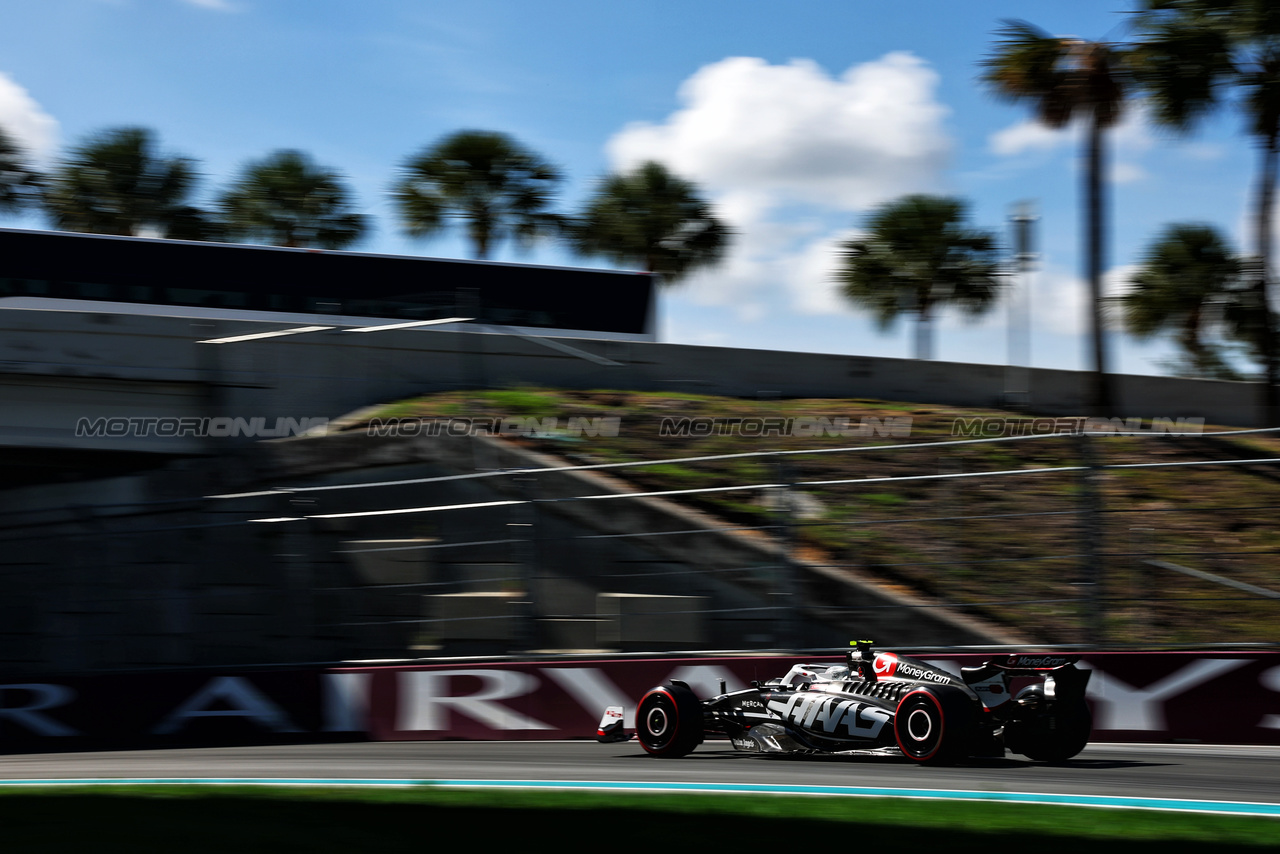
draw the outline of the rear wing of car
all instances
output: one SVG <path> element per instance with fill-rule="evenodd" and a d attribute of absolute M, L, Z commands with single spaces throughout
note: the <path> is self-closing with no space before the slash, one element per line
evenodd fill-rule
<path fill-rule="evenodd" d="M 1036 675 L 1051 671 L 1059 670 L 1073 665 L 1079 661 L 1080 655 L 1028 654 L 1016 653 L 991 659 L 986 662 L 984 666 L 989 666 L 1010 672 L 1017 675 Z"/>
<path fill-rule="evenodd" d="M 963 681 L 968 684 L 979 682 L 1000 674 L 1006 677 L 1026 676 L 1033 677 L 1047 677 L 1051 675 L 1073 672 L 1083 673 L 1073 666 L 1080 660 L 1080 655 L 1060 655 L 1015 653 L 990 659 L 980 665 L 961 668 Z"/>
<path fill-rule="evenodd" d="M 1076 668 L 1076 664 L 1080 659 L 1080 655 L 1068 655 L 1025 653 L 1016 653 L 993 658 L 976 667 L 963 667 L 961 671 L 964 682 L 982 695 L 992 682 L 1007 685 L 1008 677 L 1030 677 L 1043 679 L 1045 699 L 1052 700 L 1078 696 L 1083 697 L 1091 674 L 1091 670 Z M 984 696 L 984 703 L 991 707 L 991 702 Z"/>

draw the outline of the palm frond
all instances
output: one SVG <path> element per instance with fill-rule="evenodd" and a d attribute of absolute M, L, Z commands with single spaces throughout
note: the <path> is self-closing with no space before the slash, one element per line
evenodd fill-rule
<path fill-rule="evenodd" d="M 237 181 L 222 196 L 219 203 L 227 229 L 232 235 L 282 246 L 336 249 L 351 245 L 361 238 L 367 229 L 366 219 L 352 209 L 351 195 L 339 173 L 315 164 L 305 153 L 294 150 L 279 150 L 246 165 Z"/>
<path fill-rule="evenodd" d="M 1136 80 L 1157 122 L 1184 133 L 1223 101 L 1225 88 L 1232 80 L 1236 72 L 1230 42 L 1225 29 L 1215 24 L 1214 16 L 1179 3 L 1160 3 L 1137 17 L 1137 41 L 1130 55 L 1130 64 Z"/>
<path fill-rule="evenodd" d="M 46 212 L 57 228 L 106 234 L 133 235 L 155 230 L 163 234 L 187 231 L 191 228 L 193 209 L 188 200 L 198 176 L 193 159 L 161 154 L 152 131 L 139 127 L 123 127 L 109 129 L 92 135 L 69 152 L 48 177 L 42 198 Z"/>
<path fill-rule="evenodd" d="M 554 198 L 554 189 L 561 175 L 554 166 L 504 134 L 470 130 L 455 133 L 407 160 L 392 193 L 404 231 L 412 237 L 428 237 L 440 231 L 452 219 L 462 220 L 478 257 L 486 257 L 494 242 L 511 237 L 523 244 L 543 235 L 557 233 L 559 220 L 548 210 Z"/>
<path fill-rule="evenodd" d="M 39 201 L 41 188 L 44 182 L 42 177 L 28 161 L 26 155 L 12 138 L 0 126 L 0 212 L 15 212 L 34 205 Z"/>
<path fill-rule="evenodd" d="M 603 179 L 574 222 L 570 235 L 576 249 L 583 254 L 602 256 L 622 265 L 633 265 L 661 275 L 664 282 L 669 284 L 721 260 L 733 234 L 702 198 L 695 184 L 675 175 L 658 162 L 647 162 L 630 172 L 610 175 Z"/>
<path fill-rule="evenodd" d="M 855 305 L 871 311 L 879 328 L 888 329 L 902 314 L 925 315 L 935 306 L 952 305 L 973 316 L 989 310 L 1003 290 L 1004 280 L 999 262 L 997 241 L 992 233 L 966 226 L 966 205 L 956 198 L 912 194 L 883 205 L 867 218 L 864 236 L 845 242 L 840 248 L 836 275 L 842 295 Z"/>
<path fill-rule="evenodd" d="M 1120 308 L 1127 330 L 1136 337 L 1149 338 L 1164 334 L 1172 335 L 1188 358 L 1188 364 L 1206 372 L 1202 375 L 1220 376 L 1222 372 L 1215 347 L 1205 339 L 1212 334 L 1230 334 L 1231 328 L 1243 318 L 1243 308 L 1251 302 L 1243 276 L 1244 266 L 1218 231 L 1212 226 L 1194 223 L 1179 223 L 1168 226 L 1146 251 L 1140 269 L 1130 278 L 1128 291 L 1114 300 Z"/>

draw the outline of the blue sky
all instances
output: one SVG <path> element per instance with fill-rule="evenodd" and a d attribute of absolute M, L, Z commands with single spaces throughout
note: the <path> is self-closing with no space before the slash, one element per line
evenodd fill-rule
<path fill-rule="evenodd" d="M 1038 129 L 1025 109 L 998 102 L 978 84 L 979 65 L 1002 19 L 1024 18 L 1054 34 L 1122 38 L 1129 1 L 1059 3 L 820 0 L 787 5 L 753 0 L 668 2 L 349 0 L 0 0 L 0 123 L 47 162 L 91 132 L 122 124 L 153 127 L 167 151 L 199 160 L 206 201 L 248 161 L 280 148 L 298 148 L 345 175 L 375 229 L 360 250 L 466 258 L 469 248 L 459 237 L 412 242 L 400 235 L 386 192 L 403 160 L 449 133 L 466 128 L 507 132 L 564 170 L 560 208 L 573 211 L 604 173 L 657 158 L 701 185 L 738 234 L 726 263 L 663 292 L 660 337 L 675 342 L 902 357 L 912 354 L 909 322 L 883 334 L 836 296 L 831 277 L 836 243 L 853 234 L 873 207 L 907 192 L 953 193 L 970 201 L 974 223 L 1006 233 L 1010 206 L 1026 198 L 1039 206 L 1041 257 L 1031 296 L 1032 362 L 1042 367 L 1084 368 L 1077 133 Z M 1247 212 L 1257 156 L 1235 113 L 1222 112 L 1194 136 L 1179 140 L 1148 126 L 1138 105 L 1112 137 L 1114 169 L 1110 266 L 1117 287 L 1161 227 L 1173 221 L 1210 221 L 1247 249 Z M 935 330 L 935 354 L 944 360 L 1001 363 L 1008 357 L 1004 306 L 976 323 L 946 315 Z M 1174 351 L 1166 342 L 1135 343 L 1118 331 L 1110 336 L 1115 370 L 1157 374 Z M 502 247 L 497 258 L 540 263 L 602 265 L 546 245 L 526 252 Z M 10 220 L 2 224 L 40 226 L 39 219 Z"/>

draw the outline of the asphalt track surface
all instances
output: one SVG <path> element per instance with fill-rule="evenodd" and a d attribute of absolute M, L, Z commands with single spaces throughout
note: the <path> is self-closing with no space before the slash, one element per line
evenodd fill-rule
<path fill-rule="evenodd" d="M 0 781 L 35 780 L 172 779 L 361 781 L 533 781 L 653 784 L 657 783 L 858 787 L 901 789 L 1219 801 L 1280 805 L 1280 748 L 1155 745 L 1093 745 L 1067 764 L 1053 765 L 1031 762 L 1011 754 L 1003 759 L 984 759 L 953 767 L 920 767 L 894 755 L 766 756 L 734 752 L 726 742 L 708 742 L 684 760 L 658 760 L 647 756 L 636 742 L 606 745 L 588 741 L 486 742 L 449 741 L 360 743 L 17 755 L 0 756 Z"/>

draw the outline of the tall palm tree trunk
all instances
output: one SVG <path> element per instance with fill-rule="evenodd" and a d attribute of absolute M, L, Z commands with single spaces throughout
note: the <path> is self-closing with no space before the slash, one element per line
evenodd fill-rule
<path fill-rule="evenodd" d="M 473 223 L 471 238 L 473 243 L 475 258 L 479 260 L 489 260 L 492 237 L 492 232 L 488 227 L 482 226 L 478 226 Z"/>
<path fill-rule="evenodd" d="M 1280 365 L 1278 367 L 1275 317 L 1271 306 L 1270 277 L 1272 246 L 1272 217 L 1277 171 L 1277 133 L 1273 130 L 1263 141 L 1263 163 L 1257 192 L 1256 237 L 1259 266 L 1257 286 L 1261 305 L 1262 328 L 1260 341 L 1265 370 L 1265 374 L 1260 402 L 1262 423 L 1266 426 L 1280 426 L 1280 409 L 1277 394 L 1277 384 L 1280 379 Z"/>
<path fill-rule="evenodd" d="M 1199 307 L 1188 312 L 1180 337 L 1180 344 L 1183 349 L 1190 357 L 1194 366 L 1198 371 L 1202 371 L 1208 367 L 1212 360 L 1211 352 L 1201 338 L 1202 312 Z"/>
<path fill-rule="evenodd" d="M 915 335 L 915 359 L 920 360 L 933 360 L 932 335 L 932 308 L 927 303 L 917 312 Z"/>
<path fill-rule="evenodd" d="M 1095 114 L 1090 116 L 1086 142 L 1085 196 L 1086 273 L 1089 291 L 1089 323 L 1091 338 L 1092 372 L 1090 377 L 1088 406 L 1093 411 L 1087 414 L 1103 417 L 1112 415 L 1114 406 L 1111 379 L 1108 373 L 1102 311 L 1103 301 L 1102 280 L 1105 251 L 1104 241 L 1106 208 L 1103 183 L 1106 165 L 1103 144 L 1103 128 Z"/>

